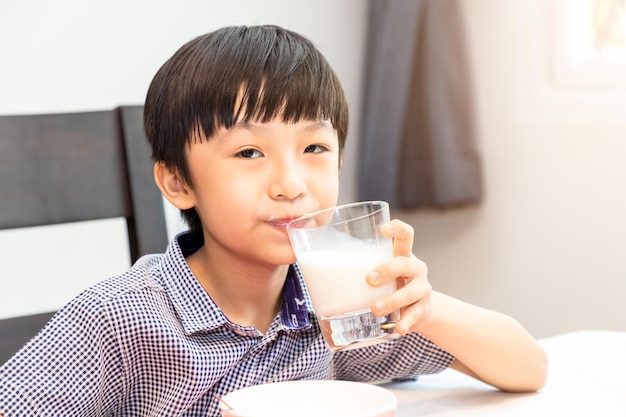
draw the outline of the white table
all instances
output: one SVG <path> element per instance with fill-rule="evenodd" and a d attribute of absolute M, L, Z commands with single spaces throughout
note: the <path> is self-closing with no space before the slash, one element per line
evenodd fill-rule
<path fill-rule="evenodd" d="M 534 416 L 577 416 L 626 417 L 626 332 L 600 331 L 578 331 L 540 340 L 549 357 L 549 372 L 547 384 L 538 392 L 531 394 L 520 394 L 504 393 L 451 369 L 436 375 L 421 376 L 417 382 L 392 383 L 383 385 L 391 390 L 398 396 L 398 406 L 396 417 L 453 416 Z"/>

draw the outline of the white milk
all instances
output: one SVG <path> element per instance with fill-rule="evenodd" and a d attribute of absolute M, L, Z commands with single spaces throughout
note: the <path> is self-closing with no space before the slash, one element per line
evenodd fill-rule
<path fill-rule="evenodd" d="M 312 250 L 303 252 L 297 254 L 298 262 L 302 271 L 316 314 L 321 317 L 328 317 L 338 314 L 342 314 L 369 307 L 373 302 L 390 294 L 396 289 L 395 281 L 379 287 L 370 286 L 366 280 L 366 274 L 392 257 L 391 243 L 387 246 L 362 245 L 353 249 Z"/>

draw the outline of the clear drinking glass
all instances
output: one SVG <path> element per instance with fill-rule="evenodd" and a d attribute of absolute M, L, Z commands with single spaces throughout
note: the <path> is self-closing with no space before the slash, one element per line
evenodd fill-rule
<path fill-rule="evenodd" d="M 396 336 L 395 326 L 399 318 L 399 310 L 383 317 L 374 316 L 369 307 L 376 301 L 396 291 L 396 283 L 392 282 L 376 287 L 369 285 L 366 280 L 366 274 L 393 256 L 392 241 L 382 233 L 381 226 L 390 221 L 389 204 L 383 201 L 370 201 L 348 204 L 307 214 L 292 221 L 286 227 L 325 340 L 332 350 L 346 349 L 372 344 Z"/>

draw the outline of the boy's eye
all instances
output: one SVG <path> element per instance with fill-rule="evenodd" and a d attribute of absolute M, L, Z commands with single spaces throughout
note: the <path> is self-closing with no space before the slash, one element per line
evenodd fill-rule
<path fill-rule="evenodd" d="M 310 145 L 305 148 L 305 153 L 318 153 L 323 152 L 327 150 L 327 148 L 321 145 Z"/>
<path fill-rule="evenodd" d="M 246 149 L 242 151 L 241 151 L 236 154 L 238 157 L 250 159 L 258 158 L 263 156 L 263 154 L 257 150 L 255 149 Z"/>

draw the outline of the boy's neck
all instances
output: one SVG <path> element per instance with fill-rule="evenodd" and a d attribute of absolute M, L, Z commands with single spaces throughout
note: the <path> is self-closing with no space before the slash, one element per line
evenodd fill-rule
<path fill-rule="evenodd" d="M 282 306 L 284 282 L 288 271 L 289 265 L 279 266 L 259 265 L 243 262 L 239 259 L 229 261 L 228 257 L 219 256 L 219 261 L 214 261 L 215 257 L 203 246 L 193 254 L 186 258 L 187 263 L 198 281 L 225 315 L 234 323 L 244 326 L 252 326 L 262 333 L 265 333 Z"/>

